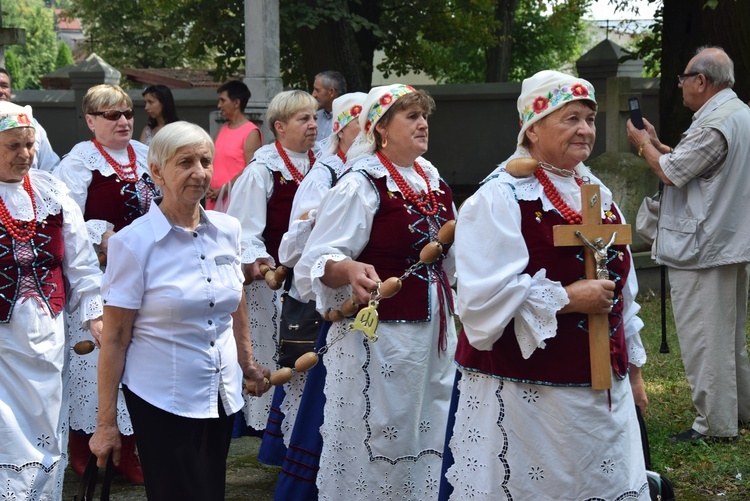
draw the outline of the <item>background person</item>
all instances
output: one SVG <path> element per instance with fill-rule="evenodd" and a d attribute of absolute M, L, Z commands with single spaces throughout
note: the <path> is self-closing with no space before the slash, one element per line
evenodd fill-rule
<path fill-rule="evenodd" d="M 325 140 L 318 143 L 322 148 L 319 159 L 302 181 L 294 197 L 291 212 L 289 230 L 285 233 L 279 246 L 279 262 L 292 269 L 299 259 L 314 223 L 318 205 L 324 196 L 345 171 L 346 153 L 360 130 L 358 119 L 367 95 L 363 93 L 350 93 L 336 98 L 333 105 L 334 121 L 334 132 Z M 264 452 L 272 447 L 275 451 L 286 450 L 285 455 L 278 454 L 274 463 L 280 465 L 285 461 L 301 461 L 313 462 L 316 469 L 320 445 L 311 445 L 307 440 L 312 440 L 314 444 L 320 444 L 318 429 L 311 425 L 312 414 L 320 415 L 318 426 L 322 424 L 323 378 L 315 376 L 315 390 L 306 391 L 307 399 L 312 401 L 303 413 L 301 429 L 295 447 L 288 449 L 304 389 L 311 373 L 295 373 L 289 382 L 275 390 L 274 400 L 261 447 Z M 297 496 L 304 499 L 301 489 L 314 486 L 314 482 L 300 485 L 296 483 L 296 476 L 290 476 L 288 480 L 295 484 L 277 491 L 277 497 Z M 299 295 L 292 279 L 289 294 L 292 298 L 299 301 Z M 320 336 L 325 340 L 330 322 L 322 324 Z M 325 369 L 318 367 L 316 374 Z"/>
<path fill-rule="evenodd" d="M 33 119 L 35 134 L 35 152 L 32 164 L 32 168 L 38 168 L 47 172 L 52 172 L 59 162 L 60 158 L 53 150 L 49 142 L 46 131 L 34 117 Z M 11 77 L 5 68 L 0 67 L 0 101 L 11 101 L 12 87 Z"/>
<path fill-rule="evenodd" d="M 246 282 L 245 294 L 248 302 L 249 322 L 255 356 L 261 364 L 275 368 L 278 357 L 278 322 L 280 311 L 280 291 L 271 290 L 260 271 L 260 265 L 267 265 L 274 269 L 279 262 L 278 251 L 280 242 L 289 225 L 292 203 L 299 184 L 315 162 L 313 148 L 317 135 L 315 116 L 316 102 L 309 93 L 299 90 L 280 92 L 272 99 L 267 111 L 267 122 L 274 134 L 275 141 L 258 149 L 252 161 L 237 179 L 233 186 L 227 213 L 238 218 L 242 226 L 242 260 Z M 259 399 L 247 399 L 243 412 L 247 426 L 260 432 L 265 429 L 272 398 L 271 393 Z"/>
<path fill-rule="evenodd" d="M 258 397 L 264 390 L 263 378 L 271 373 L 256 363 L 250 344 L 242 285 L 243 278 L 240 265 L 240 224 L 232 217 L 213 211 L 203 211 L 200 204 L 211 181 L 214 148 L 210 136 L 199 126 L 182 121 L 166 125 L 152 142 L 148 156 L 151 173 L 164 197 L 151 203 L 150 211 L 117 234 L 110 242 L 110 259 L 103 283 L 104 323 L 99 371 L 99 404 L 98 426 L 90 445 L 103 467 L 110 452 L 116 465 L 122 457 L 117 414 L 118 386 L 121 382 L 135 429 L 146 482 L 148 500 L 179 500 L 223 501 L 227 458 L 235 413 L 242 407 L 242 376 L 254 382 Z"/>
<path fill-rule="evenodd" d="M 34 123 L 30 107 L 21 107 L 6 101 L 0 101 L 0 245 L 5 250 L 0 257 L 0 287 L 3 291 L 0 307 L 0 429 L 0 481 L 2 495 L 8 499 L 62 499 L 63 479 L 66 465 L 67 423 L 67 396 L 63 388 L 64 369 L 67 345 L 62 310 L 64 306 L 79 311 L 79 316 L 69 320 L 90 329 L 93 336 L 98 339 L 102 329 L 100 286 L 101 275 L 95 255 L 88 240 L 81 212 L 62 183 L 48 173 L 31 167 L 35 141 Z"/>
<path fill-rule="evenodd" d="M 173 96 L 170 89 L 164 85 L 153 85 L 147 87 L 142 93 L 145 103 L 145 110 L 149 118 L 147 124 L 143 129 L 140 136 L 140 141 L 144 144 L 149 145 L 154 135 L 165 125 L 179 120 L 176 112 L 176 108 Z"/>
<path fill-rule="evenodd" d="M 244 112 L 251 94 L 247 86 L 241 81 L 228 81 L 217 89 L 219 96 L 218 108 L 227 121 L 220 129 L 215 140 L 216 152 L 214 175 L 206 200 L 206 207 L 210 209 L 214 207 L 221 188 L 234 180 L 251 161 L 257 149 L 261 147 L 263 143 L 262 134 L 258 127 L 247 119 Z M 225 194 L 229 195 L 229 189 L 225 189 Z"/>
<path fill-rule="evenodd" d="M 591 153 L 595 139 L 596 104 L 593 86 L 585 80 L 554 71 L 542 71 L 523 81 L 518 103 L 521 129 L 513 158 L 530 157 L 546 165 L 527 177 L 517 178 L 505 172 L 506 160 L 463 205 L 456 228 L 456 257 L 458 312 L 464 328 L 456 352 L 458 401 L 450 444 L 451 459 L 446 460 L 448 484 L 441 489 L 441 499 L 494 499 L 501 488 L 505 497 L 529 499 L 650 499 L 635 403 L 645 412 L 647 401 L 639 366 L 647 359 L 638 333 L 644 324 L 637 316 L 637 284 L 630 252 L 626 246 L 610 246 L 608 266 L 612 280 L 585 279 L 583 247 L 554 247 L 552 226 L 580 223 L 581 199 L 579 186 L 587 176 L 592 184 L 602 183 L 583 163 Z M 591 390 L 587 314 L 609 314 L 612 390 Z M 609 189 L 601 185 L 602 224 L 618 224 L 623 220 Z"/>
<path fill-rule="evenodd" d="M 668 266 L 674 317 L 684 365 L 697 415 L 690 429 L 672 436 L 672 443 L 705 440 L 735 441 L 738 435 L 738 421 L 750 422 L 750 367 L 747 351 L 748 264 L 750 260 L 750 231 L 739 214 L 750 208 L 750 174 L 747 168 L 750 150 L 746 135 L 750 127 L 750 110 L 731 89 L 734 84 L 734 63 L 721 48 L 699 48 L 678 79 L 685 106 L 695 112 L 692 123 L 674 150 L 660 142 L 652 125 L 644 120 L 646 130 L 637 130 L 629 121 L 627 127 L 630 140 L 665 186 L 661 200 L 657 236 L 654 249 L 656 262 Z"/>
<path fill-rule="evenodd" d="M 454 273 L 450 245 L 446 245 L 435 263 L 418 266 L 404 282 L 399 296 L 379 301 L 378 341 L 370 344 L 359 331 L 348 332 L 350 321 L 333 323 L 328 338 L 344 337 L 330 347 L 324 357 L 326 366 L 324 420 L 320 430 L 323 442 L 316 485 L 321 499 L 374 499 L 389 498 L 429 500 L 437 497 L 450 394 L 454 376 L 451 360 L 456 341 L 452 312 L 452 293 L 447 278 Z M 455 216 L 451 192 L 431 163 L 421 157 L 428 147 L 428 117 L 435 103 L 427 93 L 399 83 L 371 89 L 359 118 L 361 132 L 348 152 L 348 157 L 354 159 L 352 169 L 323 197 L 309 241 L 295 269 L 295 280 L 303 300 L 316 300 L 319 312 L 338 307 L 353 294 L 366 305 L 380 281 L 403 274 L 407 268 L 418 263 L 421 248 L 435 240 L 440 227 Z"/>
<path fill-rule="evenodd" d="M 318 103 L 317 120 L 319 131 L 318 138 L 323 139 L 328 138 L 332 132 L 333 121 L 332 106 L 333 100 L 347 92 L 347 87 L 345 78 L 340 72 L 328 70 L 317 74 L 314 80 L 312 95 Z"/>
<path fill-rule="evenodd" d="M 97 85 L 88 90 L 82 102 L 82 109 L 88 126 L 94 135 L 93 139 L 76 144 L 60 163 L 54 173 L 71 189 L 71 196 L 82 210 L 90 238 L 102 261 L 107 260 L 109 238 L 132 221 L 146 213 L 155 191 L 155 187 L 149 175 L 146 160 L 147 146 L 132 139 L 133 127 L 132 100 L 118 85 Z M 78 341 L 91 339 L 90 333 L 69 322 L 71 348 L 69 352 L 70 372 L 69 392 L 70 396 L 70 459 L 73 470 L 80 475 L 83 471 L 90 454 L 88 442 L 96 427 L 97 400 L 96 392 L 98 349 L 86 355 L 76 355 L 71 349 Z M 143 484 L 143 477 L 135 450 L 135 440 L 125 402 L 122 397 L 119 402 L 118 420 L 123 436 L 123 458 L 118 468 L 132 483 Z"/>

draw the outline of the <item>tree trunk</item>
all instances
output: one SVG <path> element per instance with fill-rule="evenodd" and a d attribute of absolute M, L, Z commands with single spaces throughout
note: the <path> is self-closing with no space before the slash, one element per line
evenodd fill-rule
<path fill-rule="evenodd" d="M 683 105 L 681 90 L 677 86 L 676 75 L 684 72 L 689 61 L 695 54 L 696 48 L 706 45 L 721 46 L 734 61 L 736 82 L 734 88 L 740 99 L 746 102 L 750 99 L 750 35 L 743 25 L 750 17 L 750 6 L 748 2 L 737 2 L 733 0 L 720 0 L 717 9 L 704 8 L 705 0 L 663 0 L 663 21 L 660 94 L 660 138 L 667 144 L 676 145 L 680 138 L 680 134 L 689 127 L 693 112 Z"/>
<path fill-rule="evenodd" d="M 508 78 L 511 60 L 512 46 L 513 41 L 512 36 L 513 32 L 516 8 L 518 4 L 518 0 L 498 0 L 495 10 L 495 19 L 500 24 L 495 33 L 497 40 L 497 45 L 488 49 L 486 55 L 487 68 L 485 79 L 486 82 L 505 82 Z"/>
<path fill-rule="evenodd" d="M 369 74 L 367 65 L 362 64 L 363 57 L 356 40 L 354 31 L 346 16 L 341 20 L 324 22 L 318 25 L 313 29 L 307 28 L 302 28 L 298 31 L 303 60 L 303 66 L 310 90 L 313 84 L 315 75 L 322 71 L 333 70 L 341 72 L 347 81 L 347 92 L 355 91 L 368 90 L 371 81 L 372 63 L 369 64 Z M 334 9 L 343 9 L 348 13 L 348 6 L 346 0 L 335 0 L 342 5 L 330 7 Z M 316 0 L 307 0 L 312 8 L 317 4 Z M 373 61 L 371 55 L 368 61 Z"/>
<path fill-rule="evenodd" d="M 746 1 L 726 0 L 721 0 L 715 10 L 708 8 L 704 9 L 701 17 L 704 32 L 708 44 L 722 47 L 732 59 L 734 63 L 736 81 L 733 89 L 744 102 L 750 101 L 750 33 L 747 28 L 747 22 L 750 18 L 750 2 Z"/>

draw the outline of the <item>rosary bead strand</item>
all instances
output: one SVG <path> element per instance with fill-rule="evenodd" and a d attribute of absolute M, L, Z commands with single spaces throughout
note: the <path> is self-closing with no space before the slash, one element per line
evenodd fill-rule
<path fill-rule="evenodd" d="M 391 277 L 379 284 L 377 294 L 378 298 L 390 298 L 400 291 L 403 279 L 410 274 L 412 269 L 422 264 L 430 264 L 438 259 L 444 245 L 452 243 L 454 239 L 456 221 L 452 220 L 445 223 L 438 232 L 437 241 L 428 243 L 420 253 L 420 262 L 413 266 L 401 277 Z M 295 362 L 294 368 L 284 367 L 272 373 L 269 379 L 265 379 L 265 387 L 283 385 L 291 379 L 294 374 L 308 371 L 318 363 L 320 354 L 314 351 L 310 351 L 300 356 Z M 331 309 L 323 316 L 324 320 L 333 322 L 342 320 L 356 313 L 359 302 L 357 298 L 353 297 L 344 302 L 339 310 Z M 270 286 L 282 283 L 287 271 L 284 266 L 278 266 L 275 272 L 266 265 L 260 265 L 260 271 L 265 277 Z M 250 393 L 254 392 L 255 384 L 251 381 L 243 380 L 243 386 Z M 321 349 L 320 353 L 324 353 L 335 340 Z M 440 250 L 435 257 L 433 254 L 435 249 Z M 423 255 L 429 262 L 422 260 Z M 277 273 L 283 275 L 276 277 Z"/>
<path fill-rule="evenodd" d="M 294 166 L 285 150 L 281 145 L 279 141 L 276 141 L 275 144 L 277 150 L 285 165 L 289 171 L 298 186 L 304 177 L 304 175 Z M 311 149 L 307 152 L 310 164 L 310 169 L 314 164 L 316 159 Z"/>
<path fill-rule="evenodd" d="M 533 173 L 542 186 L 545 194 L 555 208 L 566 220 L 570 224 L 579 224 L 583 221 L 581 215 L 568 206 L 559 194 L 559 192 L 552 182 L 543 170 L 538 169 Z M 583 182 L 579 178 L 575 178 L 576 183 L 580 186 Z"/>
<path fill-rule="evenodd" d="M 36 229 L 37 209 L 35 199 L 28 174 L 23 178 L 23 189 L 30 198 L 33 212 L 33 217 L 31 221 L 26 222 L 17 220 L 10 215 L 4 200 L 0 199 L 0 220 L 11 237 L 15 240 L 21 242 L 26 242 L 33 238 L 36 233 Z"/>
<path fill-rule="evenodd" d="M 96 139 L 92 139 L 93 144 L 113 169 L 121 180 L 126 182 L 133 183 L 137 182 L 138 178 L 136 170 L 136 155 L 132 145 L 128 143 L 127 150 L 129 164 L 119 164 L 104 148 Z"/>
<path fill-rule="evenodd" d="M 430 188 L 429 182 L 421 166 L 415 161 L 413 165 L 414 169 L 425 182 L 427 187 L 427 194 L 423 192 L 418 196 L 408 183 L 389 159 L 378 150 L 377 155 L 382 165 L 386 168 L 404 197 L 415 206 L 419 212 L 426 216 L 433 216 L 438 212 L 438 207 L 435 194 Z M 427 209 L 428 204 L 432 209 Z"/>

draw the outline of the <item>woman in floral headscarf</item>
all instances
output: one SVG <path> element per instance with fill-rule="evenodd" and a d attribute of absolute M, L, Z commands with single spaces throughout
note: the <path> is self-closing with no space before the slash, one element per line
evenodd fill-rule
<path fill-rule="evenodd" d="M 316 113 L 317 103 L 311 95 L 301 90 L 291 90 L 278 93 L 269 104 L 266 118 L 275 138 L 274 142 L 258 148 L 252 160 L 235 181 L 227 213 L 240 220 L 242 227 L 242 259 L 245 276 L 245 290 L 248 307 L 248 318 L 255 356 L 261 364 L 274 368 L 278 359 L 278 337 L 280 306 L 280 292 L 270 288 L 259 269 L 265 265 L 273 269 L 280 263 L 278 253 L 281 238 L 288 229 L 292 203 L 299 185 L 315 163 L 314 147 L 317 136 Z M 258 431 L 264 431 L 272 401 L 273 391 L 259 398 L 245 397 L 244 418 L 247 426 Z M 261 457 L 261 461 L 272 462 L 267 457 Z"/>
<path fill-rule="evenodd" d="M 454 272 L 448 244 L 432 264 L 420 263 L 420 252 L 425 245 L 436 241 L 439 228 L 455 218 L 451 192 L 433 165 L 422 157 L 428 146 L 428 116 L 434 108 L 434 101 L 424 92 L 399 83 L 371 89 L 358 120 L 362 130 L 347 154 L 353 166 L 322 200 L 312 232 L 295 270 L 295 280 L 302 298 L 316 301 L 321 314 L 340 309 L 344 301 L 354 295 L 362 305 L 378 297 L 380 282 L 394 276 L 399 278 L 412 266 L 411 274 L 403 278 L 401 292 L 395 297 L 378 301 L 379 323 L 376 342 L 371 342 L 359 331 L 349 329 L 349 321 L 334 322 L 328 334 L 329 346 L 324 358 L 326 368 L 324 421 L 320 429 L 323 443 L 317 482 L 320 499 L 383 499 L 423 500 L 436 499 L 453 372 L 450 361 L 456 342 L 451 312 L 452 295 L 447 279 Z"/>
<path fill-rule="evenodd" d="M 3 100 L 0 104 L 0 264 L 0 384 L 0 500 L 62 500 L 63 479 L 67 462 L 67 397 L 63 388 L 67 342 L 62 311 L 65 306 L 80 313 L 69 321 L 87 329 L 98 343 L 102 328 L 102 302 L 99 291 L 101 275 L 95 253 L 89 241 L 81 212 L 63 183 L 45 171 L 31 168 L 34 155 L 35 128 L 30 106 L 22 107 Z"/>
<path fill-rule="evenodd" d="M 558 72 L 543 71 L 524 81 L 518 103 L 521 125 L 517 150 L 511 159 L 531 157 L 529 172 L 518 172 L 505 161 L 463 205 L 456 230 L 457 308 L 463 327 L 455 357 L 459 370 L 457 405 L 450 448 L 455 464 L 446 457 L 448 485 L 441 486 L 441 499 L 570 499 L 650 499 L 634 402 L 645 412 L 647 401 L 639 369 L 647 358 L 638 333 L 643 324 L 636 315 L 640 307 L 634 302 L 638 287 L 628 247 L 615 244 L 608 249 L 608 268 L 611 280 L 585 280 L 583 247 L 555 247 L 552 235 L 554 225 L 579 224 L 582 204 L 579 185 L 586 181 L 602 184 L 585 165 L 595 141 L 596 104 L 593 87 L 587 81 Z M 607 314 L 610 328 L 611 390 L 592 390 L 586 314 Z M 622 217 L 607 188 L 601 185 L 602 225 L 622 222 Z"/>
<path fill-rule="evenodd" d="M 278 458 L 282 471 L 277 484 L 276 499 L 312 499 L 316 497 L 315 478 L 322 446 L 319 429 L 323 419 L 323 407 L 325 400 L 323 393 L 326 370 L 322 362 L 306 373 L 298 373 L 287 383 L 275 391 L 285 395 L 283 402 L 275 395 L 261 449 L 263 454 L 269 442 L 275 442 L 274 449 L 284 451 L 284 456 Z M 279 260 L 292 269 L 299 260 L 316 219 L 317 209 L 324 196 L 344 173 L 347 167 L 347 153 L 360 131 L 359 119 L 367 94 L 360 92 L 341 95 L 333 101 L 332 112 L 333 122 L 331 135 L 320 142 L 321 156 L 300 184 L 293 201 L 289 231 L 283 236 L 279 249 Z M 330 322 L 324 322 L 322 326 L 317 344 L 321 346 L 325 344 Z M 289 295 L 300 298 L 293 280 Z"/>

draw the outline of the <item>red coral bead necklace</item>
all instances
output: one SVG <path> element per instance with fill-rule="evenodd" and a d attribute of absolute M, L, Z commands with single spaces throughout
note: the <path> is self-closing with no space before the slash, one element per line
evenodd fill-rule
<path fill-rule="evenodd" d="M 558 212 L 567 220 L 568 224 L 579 224 L 583 221 L 581 215 L 568 206 L 562 198 L 557 189 L 544 171 L 543 169 L 536 169 L 534 174 L 542 186 L 545 194 Z M 574 179 L 579 186 L 583 184 L 583 181 L 577 177 Z"/>
<path fill-rule="evenodd" d="M 126 182 L 133 183 L 137 182 L 139 180 L 136 169 L 136 155 L 134 149 L 131 144 L 127 144 L 128 164 L 121 164 L 114 159 L 95 138 L 91 140 L 97 149 L 116 173 L 120 179 Z"/>
<path fill-rule="evenodd" d="M 404 197 L 416 207 L 419 212 L 426 216 L 433 216 L 437 213 L 438 209 L 437 201 L 434 192 L 430 189 L 430 185 L 426 175 L 421 166 L 415 161 L 413 166 L 415 170 L 424 181 L 427 187 L 426 197 L 424 192 L 417 195 L 391 161 L 378 150 L 377 155 L 380 161 L 386 168 Z"/>
<path fill-rule="evenodd" d="M 340 147 L 339 147 L 337 151 L 337 155 L 345 164 L 347 160 L 346 156 Z"/>
<path fill-rule="evenodd" d="M 288 155 L 278 140 L 275 143 L 276 148 L 285 165 L 294 179 L 294 180 L 298 186 L 304 177 L 304 176 L 293 164 L 290 159 Z M 314 154 L 311 149 L 307 152 L 310 164 L 310 169 L 314 164 L 316 159 Z"/>
<path fill-rule="evenodd" d="M 31 201 L 33 212 L 33 219 L 27 222 L 17 220 L 10 215 L 4 200 L 0 197 L 0 220 L 7 231 L 14 240 L 22 242 L 26 242 L 33 238 L 36 232 L 36 227 L 37 211 L 35 199 L 28 174 L 23 178 L 23 186 L 24 190 L 28 195 Z"/>

